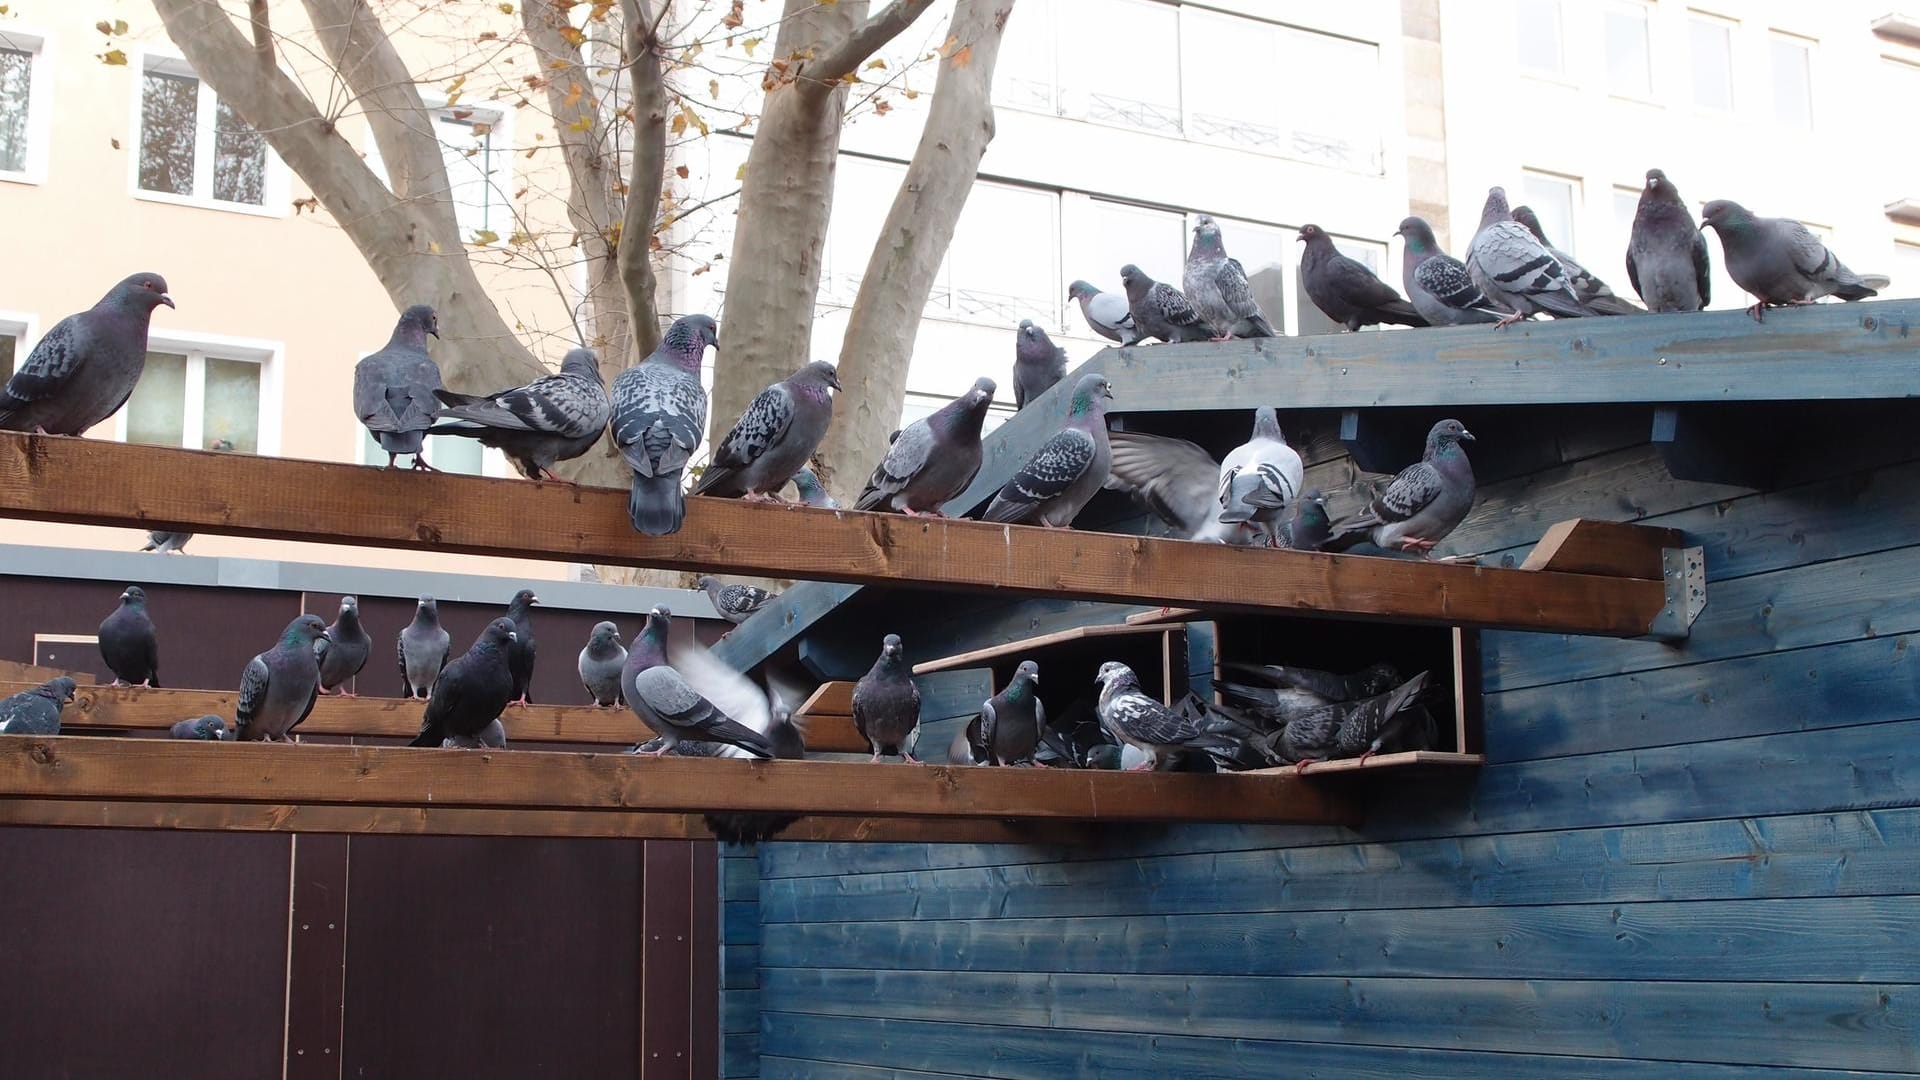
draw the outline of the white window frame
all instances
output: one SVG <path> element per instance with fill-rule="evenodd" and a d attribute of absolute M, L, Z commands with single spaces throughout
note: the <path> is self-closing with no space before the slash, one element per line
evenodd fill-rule
<path fill-rule="evenodd" d="M 1522 182 L 1517 194 L 1521 197 L 1514 202 L 1523 205 L 1531 205 L 1532 200 L 1526 197 L 1526 179 L 1531 178 L 1567 186 L 1569 194 L 1568 226 L 1571 231 L 1566 235 L 1548 237 L 1559 249 L 1574 256 L 1579 257 L 1579 238 L 1585 231 L 1582 220 L 1587 211 L 1586 182 L 1581 175 L 1526 165 L 1522 170 Z M 1608 216 L 1612 215 L 1611 196 L 1609 192 Z"/>
<path fill-rule="evenodd" d="M 53 51 L 50 34 L 25 26 L 7 24 L 0 32 L 0 47 L 26 52 L 31 55 L 30 66 L 26 164 L 22 170 L 0 170 L 0 181 L 39 185 L 46 181 L 51 148 L 52 98 L 54 83 L 52 76 Z"/>
<path fill-rule="evenodd" d="M 290 171 L 270 146 L 266 146 L 262 191 L 264 201 L 259 205 L 214 199 L 212 195 L 216 156 L 216 120 L 217 92 L 175 51 L 150 48 L 138 51 L 129 65 L 138 76 L 131 80 L 130 129 L 133 138 L 128 157 L 128 183 L 131 196 L 142 200 L 284 219 L 291 213 L 291 190 Z M 148 72 L 194 78 L 198 84 L 195 121 L 195 193 L 186 195 L 148 190 L 140 186 L 140 147 L 143 141 L 142 106 L 145 76 Z"/>
<path fill-rule="evenodd" d="M 1513 61 L 1515 70 L 1526 77 L 1564 83 L 1569 82 L 1569 51 L 1567 45 L 1567 26 L 1565 5 L 1558 0 L 1544 0 L 1553 10 L 1555 29 L 1554 41 L 1556 53 L 1556 65 L 1550 68 L 1534 66 L 1521 56 L 1516 33 Z M 1604 51 L 1604 39 L 1599 44 Z M 1508 12 L 1513 12 L 1514 8 L 1507 8 Z"/>
<path fill-rule="evenodd" d="M 498 177 L 492 184 L 510 221 L 507 228 L 494 228 L 497 239 L 488 245 L 475 242 L 458 218 L 458 205 L 452 206 L 463 245 L 470 247 L 493 248 L 505 247 L 518 227 L 519 215 L 513 208 L 512 198 L 514 178 L 513 111 L 495 105 L 480 103 L 447 105 L 443 95 L 422 94 L 423 106 L 435 128 L 434 137 L 441 150 L 442 167 L 446 171 L 448 144 L 439 143 L 437 125 L 442 118 L 458 123 L 483 122 L 490 124 L 489 137 L 502 145 Z M 385 188 L 391 189 L 390 178 L 369 123 L 365 129 L 363 157 Z M 454 121 L 453 112 L 469 112 L 471 116 Z M 450 189 L 447 193 L 450 203 L 453 194 Z"/>
<path fill-rule="evenodd" d="M 1726 117 L 1736 115 L 1740 109 L 1741 99 L 1739 79 L 1740 21 L 1695 8 L 1687 8 L 1683 15 L 1687 33 L 1688 76 L 1686 88 L 1688 106 L 1698 113 L 1709 116 Z M 1723 107 L 1702 104 L 1697 98 L 1695 82 L 1697 74 L 1693 69 L 1692 30 L 1695 22 L 1717 25 L 1726 33 L 1727 49 L 1727 105 Z M 1768 96 L 1768 115 L 1771 122 L 1771 92 Z"/>
<path fill-rule="evenodd" d="M 32 313 L 0 310 L 0 335 L 13 337 L 16 341 L 15 366 L 25 362 L 38 338 L 38 316 Z M 0 386 L 4 384 L 10 373 L 0 373 Z"/>
<path fill-rule="evenodd" d="M 1602 25 L 1600 40 L 1600 51 L 1603 68 L 1602 79 L 1608 97 L 1618 100 L 1655 105 L 1663 104 L 1660 91 L 1664 80 L 1658 63 L 1659 53 L 1656 44 L 1658 25 L 1656 21 L 1657 12 L 1648 0 L 1613 0 L 1600 10 Z M 1647 79 L 1644 88 L 1638 92 L 1630 92 L 1617 89 L 1611 83 L 1610 59 L 1606 54 L 1605 17 L 1616 12 L 1636 12 L 1640 18 L 1647 60 Z M 1691 82 L 1687 87 L 1691 94 Z"/>
<path fill-rule="evenodd" d="M 282 382 L 284 347 L 282 342 L 197 332 L 170 330 L 165 333 L 149 332 L 148 351 L 187 355 L 183 407 L 182 446 L 204 450 L 204 394 L 205 362 L 208 357 L 258 364 L 260 368 L 259 416 L 256 455 L 277 456 L 281 453 L 282 429 Z M 115 414 L 113 439 L 126 442 L 130 410 L 125 405 Z"/>
<path fill-rule="evenodd" d="M 960 283 L 955 279 L 950 255 L 943 258 L 938 277 L 923 309 L 923 316 L 949 322 L 1003 328 L 1012 321 L 991 311 L 977 312 L 963 311 L 959 303 Z M 1061 281 L 1062 233 L 1062 191 L 1043 186 L 977 179 L 976 184 L 1047 196 L 1050 215 L 1048 227 L 1049 243 L 1049 281 Z M 1046 318 L 1036 321 L 1050 329 L 1063 325 L 1063 300 L 1065 289 L 1063 284 L 1052 297 L 1033 299 L 1046 306 L 1041 309 Z"/>
<path fill-rule="evenodd" d="M 1769 84 L 1768 105 L 1770 126 L 1777 130 L 1811 133 L 1817 129 L 1819 117 L 1815 75 L 1819 41 L 1801 34 L 1770 27 L 1767 34 Z M 1782 123 L 1778 114 L 1778 76 L 1774 66 L 1773 47 L 1777 41 L 1803 50 L 1805 60 L 1804 74 L 1805 78 L 1807 119 L 1805 128 L 1789 127 Z"/>

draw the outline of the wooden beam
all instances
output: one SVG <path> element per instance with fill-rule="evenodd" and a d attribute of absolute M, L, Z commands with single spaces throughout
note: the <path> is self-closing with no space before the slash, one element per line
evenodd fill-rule
<path fill-rule="evenodd" d="M 689 812 L 725 811 L 955 818 L 1346 823 L 1354 812 L 1343 796 L 1289 777 L 860 764 L 807 761 L 752 762 L 726 759 L 646 758 L 625 754 L 461 751 L 319 744 L 291 745 L 55 736 L 0 738 L 0 797 L 411 806 L 537 810 Z"/>
<path fill-rule="evenodd" d="M 1130 622 L 1081 626 L 1016 641 L 1003 643 L 916 664 L 913 670 L 916 675 L 961 668 L 978 667 L 1005 660 L 1016 660 L 1031 652 L 1051 646 L 1098 638 L 1155 635 L 1164 636 L 1169 632 L 1167 626 L 1134 624 Z"/>
<path fill-rule="evenodd" d="M 1411 766 L 1431 766 L 1476 768 L 1485 764 L 1485 754 L 1419 750 L 1374 755 L 1363 763 L 1358 757 L 1310 763 L 1304 775 L 1308 778 L 1336 774 L 1368 773 L 1380 770 L 1402 769 Z M 1295 765 L 1286 765 L 1271 768 L 1252 770 L 1240 775 L 1300 775 Z"/>
<path fill-rule="evenodd" d="M 73 678 L 83 688 L 92 685 L 95 680 L 93 674 L 72 671 L 7 660 L 0 660 L 0 684 L 7 683 L 26 684 L 9 689 L 0 688 L 0 697 L 4 697 L 23 689 L 40 685 L 56 677 L 65 676 Z"/>
<path fill-rule="evenodd" d="M 1677 529 L 1622 524 L 1578 518 L 1551 525 L 1523 562 L 1522 569 L 1659 580 L 1664 576 L 1664 549 L 1685 547 L 1684 535 Z"/>

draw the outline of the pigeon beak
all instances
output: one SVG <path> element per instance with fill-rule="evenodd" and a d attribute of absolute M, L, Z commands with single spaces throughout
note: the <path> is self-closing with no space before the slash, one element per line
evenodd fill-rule
<path fill-rule="evenodd" d="M 1103 396 L 1109 399 L 1113 399 L 1114 395 L 1110 385 L 1103 388 Z"/>
<path fill-rule="evenodd" d="M 1475 437 L 1468 431 L 1463 429 L 1460 433 L 1459 438 L 1463 441 L 1475 441 Z"/>
<path fill-rule="evenodd" d="M 177 309 L 174 301 L 169 295 L 162 293 L 159 298 L 159 302 L 164 304 L 170 308 Z"/>
<path fill-rule="evenodd" d="M 834 390 L 839 391 L 843 390 L 842 384 L 837 377 L 837 373 L 830 372 L 827 376 L 827 382 Z"/>

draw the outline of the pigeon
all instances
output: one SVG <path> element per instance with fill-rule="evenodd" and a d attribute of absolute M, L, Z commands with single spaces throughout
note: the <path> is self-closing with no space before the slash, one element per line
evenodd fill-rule
<path fill-rule="evenodd" d="M 523 477 L 537 481 L 546 479 L 565 484 L 573 484 L 553 472 L 554 464 L 580 457 L 596 444 L 606 429 L 612 410 L 595 351 L 580 347 L 567 352 L 557 373 L 541 376 L 529 384 L 486 395 L 467 395 L 436 387 L 433 393 L 445 406 L 434 413 L 437 422 L 427 433 L 475 438 L 484 445 L 500 449 Z"/>
<path fill-rule="evenodd" d="M 1311 762 L 1340 758 L 1357 758 L 1363 763 L 1385 743 L 1398 736 L 1402 728 L 1417 718 L 1418 710 L 1412 708 L 1427 685 L 1429 673 L 1423 672 L 1387 693 L 1355 701 L 1330 703 L 1297 716 L 1255 743 L 1274 761 L 1294 763 L 1303 773 Z"/>
<path fill-rule="evenodd" d="M 1281 523 L 1290 504 L 1300 492 L 1303 481 L 1304 464 L 1299 454 L 1288 445 L 1278 423 L 1276 410 L 1269 407 L 1256 410 L 1251 440 L 1230 452 L 1221 464 L 1218 481 L 1219 521 L 1228 524 L 1249 523 L 1267 538 L 1269 546 L 1277 546 Z"/>
<path fill-rule="evenodd" d="M 708 399 L 699 375 L 706 347 L 718 345 L 717 324 L 707 315 L 686 315 L 674 321 L 656 349 L 643 362 L 620 373 L 612 385 L 612 432 L 615 445 L 632 471 L 628 514 L 635 530 L 645 535 L 667 535 L 678 531 L 684 519 L 683 471 L 704 436 Z"/>
<path fill-rule="evenodd" d="M 827 490 L 811 467 L 803 467 L 793 476 L 793 483 L 803 505 L 824 509 L 839 509 L 839 504 Z"/>
<path fill-rule="evenodd" d="M 1316 551 L 1325 546 L 1331 535 L 1331 523 L 1323 493 L 1317 488 L 1307 488 L 1295 502 L 1293 515 L 1279 533 L 1279 547 L 1301 551 Z"/>
<path fill-rule="evenodd" d="M 1021 661 L 1006 687 L 983 703 L 978 719 L 980 740 L 988 752 L 989 763 L 997 765 L 1031 764 L 1038 743 L 1040 730 L 1045 724 L 1045 709 L 1038 696 L 1038 666 L 1033 660 Z"/>
<path fill-rule="evenodd" d="M 14 694 L 0 701 L 0 734 L 17 735 L 56 735 L 60 733 L 62 708 L 73 700 L 77 683 L 72 677 L 59 676 L 29 690 Z"/>
<path fill-rule="evenodd" d="M 507 648 L 509 668 L 513 679 L 511 703 L 523 706 L 531 704 L 530 685 L 534 673 L 536 658 L 536 646 L 531 618 L 531 607 L 540 602 L 532 589 L 521 589 L 511 598 L 504 615 L 513 625 L 515 635 Z"/>
<path fill-rule="evenodd" d="M 1314 696 L 1319 703 L 1358 700 L 1387 692 L 1402 681 L 1399 672 L 1391 663 L 1380 661 L 1354 672 L 1341 674 L 1305 667 L 1228 662 L 1221 664 L 1222 670 L 1250 673 L 1280 688 L 1299 690 Z"/>
<path fill-rule="evenodd" d="M 1003 523 L 1029 523 L 1051 528 L 1066 528 L 1109 478 L 1111 451 L 1105 419 L 1106 401 L 1113 396 L 1107 378 L 1097 373 L 1082 374 L 1074 389 L 1069 415 L 1064 425 L 1033 454 L 995 496 L 984 514 L 985 521 Z"/>
<path fill-rule="evenodd" d="M 1478 230 L 1468 248 L 1465 262 L 1472 281 L 1493 304 L 1511 312 L 1492 324 L 1497 328 L 1511 325 L 1541 311 L 1559 317 L 1579 317 L 1594 314 L 1575 294 L 1569 272 L 1531 232 L 1512 218 L 1503 188 L 1491 187 Z"/>
<path fill-rule="evenodd" d="M 622 691 L 628 705 L 650 729 L 661 737 L 657 751 L 639 751 L 651 757 L 671 753 L 681 742 L 715 742 L 728 744 L 761 758 L 772 757 L 773 751 L 763 734 L 729 717 L 690 685 L 666 660 L 666 646 L 672 615 L 666 607 L 654 607 L 628 656 L 622 671 Z"/>
<path fill-rule="evenodd" d="M 1414 309 L 1432 326 L 1449 326 L 1498 322 L 1503 313 L 1493 307 L 1471 277 L 1465 264 L 1441 251 L 1431 227 L 1423 218 L 1411 216 L 1401 222 L 1395 234 L 1404 238 L 1403 267 L 1403 286 Z"/>
<path fill-rule="evenodd" d="M 1631 229 L 1626 261 L 1630 283 L 1652 312 L 1702 311 L 1710 301 L 1710 257 L 1704 233 L 1694 222 L 1676 187 L 1659 168 L 1648 170 Z"/>
<path fill-rule="evenodd" d="M 1044 329 L 1031 321 L 1022 319 L 1017 330 L 1015 359 L 1013 369 L 1013 387 L 1017 412 L 1065 378 L 1068 358 L 1065 348 L 1054 345 Z"/>
<path fill-rule="evenodd" d="M 327 628 L 327 637 L 315 642 L 320 668 L 320 694 L 330 694 L 358 675 L 371 655 L 372 641 L 360 621 L 357 597 L 345 596 L 341 601 L 339 614 L 335 622 Z M 351 691 L 341 690 L 342 697 L 355 697 Z"/>
<path fill-rule="evenodd" d="M 436 600 L 430 596 L 421 596 L 418 601 L 414 618 L 398 635 L 397 644 L 398 665 L 402 676 L 404 697 L 408 699 L 429 699 L 433 685 L 448 662 L 450 654 L 450 636 L 439 623 Z"/>
<path fill-rule="evenodd" d="M 439 406 L 433 394 L 443 388 L 440 369 L 427 352 L 426 335 L 439 336 L 437 316 L 431 305 L 410 305 L 401 315 L 386 346 L 362 359 L 356 364 L 352 403 L 357 416 L 389 458 L 387 468 L 394 468 L 398 455 L 412 455 L 415 470 L 434 471 L 422 458 L 425 436 L 433 425 L 433 415 Z"/>
<path fill-rule="evenodd" d="M 1429 431 L 1422 460 L 1402 470 L 1356 519 L 1349 522 L 1324 546 L 1326 550 L 1345 551 L 1366 538 L 1382 549 L 1420 550 L 1428 553 L 1460 524 L 1472 508 L 1476 480 L 1461 442 L 1474 439 L 1458 420 L 1442 420 Z"/>
<path fill-rule="evenodd" d="M 477 741 L 490 725 L 497 721 L 512 698 L 515 682 L 508 655 L 517 634 L 512 619 L 502 616 L 491 621 L 466 653 L 450 662 L 435 680 L 423 715 L 420 732 L 409 745 L 415 747 L 443 747 L 450 738 Z"/>
<path fill-rule="evenodd" d="M 1645 313 L 1643 309 L 1616 295 L 1608 285 L 1581 265 L 1570 255 L 1554 246 L 1545 235 L 1537 215 L 1526 205 L 1512 210 L 1513 218 L 1528 230 L 1562 265 L 1577 297 L 1592 311 L 1601 315 L 1620 315 Z"/>
<path fill-rule="evenodd" d="M 1068 298 L 1077 302 L 1083 317 L 1089 328 L 1101 336 L 1125 346 L 1138 342 L 1145 336 L 1137 329 L 1127 295 L 1103 292 L 1084 280 L 1075 280 L 1069 287 Z"/>
<path fill-rule="evenodd" d="M 842 388 L 832 364 L 814 360 L 784 381 L 767 387 L 752 402 L 721 443 L 692 492 L 696 495 L 761 500 L 786 501 L 779 493 L 797 473 L 810 460 L 828 431 L 833 415 L 833 391 Z"/>
<path fill-rule="evenodd" d="M 799 819 L 801 815 L 757 813 L 710 813 L 703 815 L 703 821 L 716 838 L 724 844 L 743 846 L 771 840 Z M 769 725 L 765 735 L 774 758 L 781 760 L 802 760 L 805 756 L 804 729 L 792 718 L 790 710 L 782 704 L 774 703 L 770 709 Z M 681 743 L 682 747 L 702 744 Z"/>
<path fill-rule="evenodd" d="M 441 740 L 440 747 L 450 749 L 503 749 L 508 745 L 504 725 L 497 717 L 479 730 L 478 734 L 470 735 L 448 734 Z"/>
<path fill-rule="evenodd" d="M 98 630 L 97 643 L 103 659 L 115 676 L 114 686 L 136 685 L 159 689 L 157 643 L 155 627 L 148 613 L 146 593 L 140 586 L 130 586 L 120 595 L 120 606 L 101 623 Z"/>
<path fill-rule="evenodd" d="M 1109 433 L 1112 459 L 1107 487 L 1130 493 L 1158 518 L 1186 538 L 1197 541 L 1250 545 L 1260 537 L 1246 524 L 1220 522 L 1219 482 L 1221 465 L 1203 447 L 1186 440 L 1140 432 L 1118 431 Z"/>
<path fill-rule="evenodd" d="M 139 550 L 143 552 L 151 551 L 159 554 L 184 553 L 184 548 L 194 535 L 190 532 L 151 531 L 148 535 L 147 543 Z"/>
<path fill-rule="evenodd" d="M 1147 755 L 1147 762 L 1134 767 L 1134 772 L 1152 768 L 1161 754 L 1183 749 L 1205 749 L 1211 746 L 1229 749 L 1238 744 L 1230 737 L 1204 731 L 1191 719 L 1174 712 L 1144 692 L 1134 671 L 1124 663 L 1109 661 L 1102 664 L 1096 676 L 1101 686 L 1096 711 L 1102 730 L 1118 743 L 1136 748 Z"/>
<path fill-rule="evenodd" d="M 947 763 L 957 765 L 983 765 L 988 763 L 989 755 L 981 737 L 981 716 L 975 715 L 964 728 L 956 732 L 948 747 Z"/>
<path fill-rule="evenodd" d="M 1262 730 L 1271 729 L 1309 711 L 1332 703 L 1333 699 L 1312 690 L 1290 685 L 1264 686 L 1242 683 L 1223 676 L 1215 680 L 1215 689 L 1222 703 L 1237 710 L 1236 714 L 1248 727 Z"/>
<path fill-rule="evenodd" d="M 578 656 L 578 671 L 584 687 L 596 706 L 604 708 L 625 705 L 621 692 L 621 674 L 628 654 L 620 640 L 616 623 L 602 620 L 593 627 L 588 642 Z"/>
<path fill-rule="evenodd" d="M 1129 263 L 1121 269 L 1121 276 L 1134 326 L 1141 339 L 1153 337 L 1169 343 L 1207 341 L 1212 335 L 1210 327 L 1186 296 L 1170 285 L 1154 281 L 1136 266 Z"/>
<path fill-rule="evenodd" d="M 1387 323 L 1416 327 L 1429 325 L 1419 312 L 1364 264 L 1339 252 L 1328 234 L 1317 225 L 1309 224 L 1299 228 L 1298 240 L 1305 243 L 1300 267 L 1301 281 L 1310 299 L 1327 317 L 1352 332 L 1368 325 Z"/>
<path fill-rule="evenodd" d="M 169 727 L 168 737 L 172 739 L 210 741 L 223 741 L 231 739 L 232 734 L 222 717 L 209 714 L 197 718 L 179 721 Z"/>
<path fill-rule="evenodd" d="M 1193 230 L 1194 238 L 1184 267 L 1182 286 L 1186 296 L 1204 320 L 1212 325 L 1217 340 L 1274 336 L 1273 327 L 1261 312 L 1252 292 L 1247 276 L 1240 262 L 1226 255 L 1219 227 L 1209 215 L 1199 215 Z"/>
<path fill-rule="evenodd" d="M 977 476 L 983 460 L 981 430 L 997 388 L 993 379 L 978 378 L 971 389 L 940 409 L 900 430 L 854 505 L 859 510 L 943 516 L 942 505 L 964 492 Z"/>
<path fill-rule="evenodd" d="M 736 625 L 743 623 L 778 595 L 762 588 L 744 584 L 724 584 L 714 577 L 703 575 L 696 579 L 696 586 L 707 594 L 715 609 L 723 618 Z"/>
<path fill-rule="evenodd" d="M 122 280 L 89 310 L 63 318 L 42 337 L 0 390 L 0 430 L 79 436 L 117 412 L 129 399 L 145 368 L 150 317 L 157 305 L 175 306 L 163 278 L 153 273 L 139 273 Z"/>
<path fill-rule="evenodd" d="M 909 762 L 918 762 L 913 753 L 919 736 L 921 695 L 911 676 L 911 669 L 904 659 L 901 639 L 896 633 L 884 636 L 882 649 L 872 668 L 856 684 L 852 697 L 852 716 L 855 727 L 873 748 L 871 761 L 877 763 L 883 754 L 897 754 Z"/>
<path fill-rule="evenodd" d="M 1819 238 L 1801 223 L 1790 219 L 1757 217 L 1740 205 L 1728 200 L 1716 200 L 1705 204 L 1702 227 L 1714 228 L 1719 237 L 1730 278 L 1758 301 L 1747 311 L 1759 322 L 1766 307 L 1805 304 L 1833 294 L 1850 303 L 1876 295 L 1878 290 L 1839 261 Z"/>
<path fill-rule="evenodd" d="M 314 644 L 327 636 L 326 624 L 315 614 L 302 614 L 289 623 L 275 647 L 254 657 L 244 670 L 237 698 L 235 733 L 240 741 L 287 741 L 291 731 L 308 717 L 318 696 L 320 673 Z"/>

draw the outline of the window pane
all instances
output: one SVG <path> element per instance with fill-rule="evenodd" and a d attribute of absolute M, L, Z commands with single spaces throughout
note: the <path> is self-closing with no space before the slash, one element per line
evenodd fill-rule
<path fill-rule="evenodd" d="M 966 201 L 949 253 L 954 314 L 1012 325 L 1025 318 L 1051 328 L 1058 325 L 1062 297 L 1053 263 L 1053 253 L 1058 250 L 1054 210 L 1057 198 L 1053 193 L 988 183 L 976 183 Z M 1026 257 L 1009 259 L 1007 252 L 1026 252 Z"/>
<path fill-rule="evenodd" d="M 216 103 L 216 121 L 215 164 L 213 197 L 219 200 L 256 205 L 263 205 L 266 158 L 265 140 L 246 123 L 225 101 Z"/>
<path fill-rule="evenodd" d="M 1886 185 L 1890 190 L 1875 192 L 1888 201 L 1920 194 L 1920 141 L 1909 138 L 1895 138 L 1881 141 L 1875 148 L 1876 154 L 1882 155 L 1886 163 L 1883 175 L 1889 179 L 1898 178 L 1898 182 Z M 1880 100 L 1890 103 L 1896 102 L 1907 103 L 1920 101 L 1920 66 L 1883 57 L 1881 68 L 1883 87 Z"/>
<path fill-rule="evenodd" d="M 184 442 L 184 422 L 187 356 L 175 353 L 148 352 L 143 373 L 127 406 L 127 442 L 180 447 Z"/>
<path fill-rule="evenodd" d="M 1062 88 L 1069 93 L 1070 110 L 1089 119 L 1178 134 L 1182 129 L 1181 115 L 1178 10 L 1174 5 L 1130 0 L 1063 0 L 1061 26 L 1074 28 L 1072 47 L 1060 50 Z"/>
<path fill-rule="evenodd" d="M 1150 278 L 1180 286 L 1188 236 L 1185 218 L 1180 214 L 1097 200 L 1075 203 L 1065 242 L 1063 275 L 1068 280 L 1085 279 L 1103 291 L 1120 291 L 1120 267 L 1129 263 L 1138 265 Z M 1058 288 L 1063 297 L 1066 290 L 1063 281 Z M 1073 319 L 1079 319 L 1075 304 Z"/>
<path fill-rule="evenodd" d="M 427 455 L 430 464 L 440 470 L 468 475 L 481 475 L 484 447 L 476 440 L 454 436 L 433 436 L 428 446 Z"/>
<path fill-rule="evenodd" d="M 216 448 L 215 443 L 223 441 L 231 446 L 217 447 L 247 453 L 257 453 L 260 415 L 260 365 L 256 363 L 208 357 L 204 362 L 203 441 L 206 448 Z"/>
<path fill-rule="evenodd" d="M 1297 232 L 1254 223 L 1216 217 L 1215 222 L 1221 230 L 1223 244 L 1229 256 L 1241 262 L 1261 312 L 1278 330 L 1285 320 L 1283 265 L 1298 258 Z M 1189 218 L 1188 241 L 1190 245 L 1193 219 Z"/>
<path fill-rule="evenodd" d="M 1570 254 L 1578 255 L 1574 225 L 1575 217 L 1575 198 L 1574 185 L 1566 180 L 1535 174 L 1526 174 L 1523 179 L 1523 196 L 1526 204 L 1533 209 L 1549 242 L 1554 246 Z"/>
<path fill-rule="evenodd" d="M 0 49 L 0 171 L 22 171 L 26 167 L 28 143 L 28 125 L 32 55 L 20 50 Z"/>
<path fill-rule="evenodd" d="M 1307 32 L 1289 31 L 1279 35 L 1281 86 L 1279 100 L 1289 107 L 1281 126 L 1289 130 L 1289 145 L 1282 151 L 1304 160 L 1372 173 L 1382 170 L 1379 127 L 1378 52 L 1376 46 Z M 1339 109 L 1325 108 L 1324 96 L 1328 86 L 1341 86 Z"/>
<path fill-rule="evenodd" d="M 15 336 L 8 334 L 0 334 L 0 385 L 13 374 L 18 340 Z"/>
<path fill-rule="evenodd" d="M 1732 81 L 1730 35 L 1727 25 L 1695 18 L 1690 23 L 1690 43 L 1695 104 L 1706 108 L 1732 109 Z"/>
<path fill-rule="evenodd" d="M 1054 102 L 1052 66 L 1054 49 L 1050 6 L 1044 4 L 1026 5 L 1018 5 L 1010 17 L 996 63 L 993 96 L 994 103 L 1011 107 L 1052 111 Z"/>
<path fill-rule="evenodd" d="M 1617 94 L 1641 97 L 1650 96 L 1651 88 L 1646 12 L 1637 8 L 1609 10 L 1605 17 L 1606 52 L 1609 90 Z"/>
<path fill-rule="evenodd" d="M 1280 103 L 1284 93 L 1248 93 L 1247 72 L 1274 71 L 1278 57 L 1277 26 L 1187 7 L 1182 38 L 1185 51 L 1183 86 L 1191 136 L 1274 152 L 1285 149 L 1280 121 Z"/>
<path fill-rule="evenodd" d="M 448 174 L 450 196 L 454 204 L 461 234 L 469 239 L 484 229 L 503 237 L 511 233 L 510 220 L 503 211 L 504 199 L 497 181 L 504 164 L 491 139 L 492 122 L 469 117 L 457 120 L 443 115 L 435 122 L 443 148 L 443 161 Z"/>
<path fill-rule="evenodd" d="M 198 79 L 146 71 L 144 75 L 141 106 L 141 142 L 139 156 L 139 186 L 145 190 L 183 195 L 194 193 L 194 156 Z"/>
<path fill-rule="evenodd" d="M 1810 52 L 1806 45 L 1775 36 L 1771 42 L 1775 113 L 1779 124 L 1808 130 L 1811 126 Z"/>
<path fill-rule="evenodd" d="M 1903 297 L 1907 298 L 1920 297 L 1920 244 L 1896 242 L 1894 246 L 1894 261 L 1890 271 L 1891 285 L 1880 292 L 1883 298 Z"/>
<path fill-rule="evenodd" d="M 1563 70 L 1559 16 L 1559 0 L 1516 0 L 1517 59 L 1524 68 L 1558 75 Z"/>

